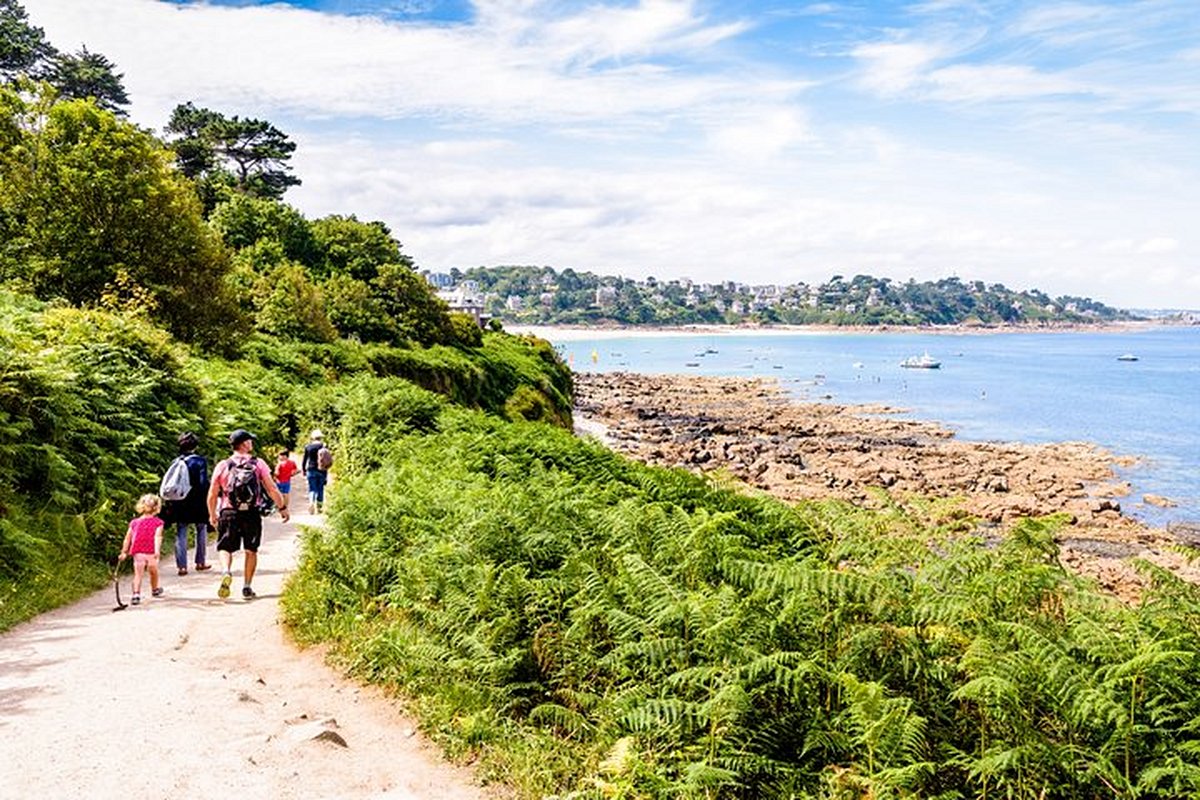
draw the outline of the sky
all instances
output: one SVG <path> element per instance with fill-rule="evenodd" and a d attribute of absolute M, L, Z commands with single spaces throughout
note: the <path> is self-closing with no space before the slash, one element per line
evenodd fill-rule
<path fill-rule="evenodd" d="M 31 19 L 61 51 L 85 45 L 113 60 L 124 75 L 134 122 L 159 131 L 176 104 L 189 101 L 229 114 L 270 120 L 298 143 L 294 169 L 303 182 L 285 198 L 309 216 L 341 213 L 385 221 L 419 267 L 436 271 L 505 264 L 544 265 L 640 278 L 767 283 L 823 282 L 836 274 L 931 280 L 950 276 L 1093 298 L 1124 308 L 1200 308 L 1200 3 L 1189 0 L 954 0 L 790 2 L 779 0 L 291 0 L 23 0 Z"/>

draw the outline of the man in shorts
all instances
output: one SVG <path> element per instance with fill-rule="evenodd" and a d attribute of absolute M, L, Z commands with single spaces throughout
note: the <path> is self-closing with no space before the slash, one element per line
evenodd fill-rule
<path fill-rule="evenodd" d="M 223 599 L 229 597 L 232 580 L 232 555 L 244 549 L 244 578 L 243 597 L 248 600 L 256 596 L 251 585 L 257 563 L 257 556 L 262 534 L 262 494 L 267 494 L 276 505 L 284 522 L 290 519 L 286 499 L 279 491 L 272 477 L 269 465 L 253 455 L 255 436 L 241 428 L 230 435 L 231 456 L 218 464 L 214 471 L 208 495 L 209 521 L 218 532 L 217 548 L 222 570 L 222 579 L 217 595 Z"/>

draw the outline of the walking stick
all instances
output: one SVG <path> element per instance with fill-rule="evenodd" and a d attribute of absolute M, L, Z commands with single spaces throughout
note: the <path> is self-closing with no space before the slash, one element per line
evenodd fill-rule
<path fill-rule="evenodd" d="M 127 608 L 127 604 L 122 602 L 120 590 L 120 579 L 119 574 L 122 561 L 119 559 L 113 571 L 113 582 L 117 606 L 112 609 L 113 612 L 124 610 Z"/>

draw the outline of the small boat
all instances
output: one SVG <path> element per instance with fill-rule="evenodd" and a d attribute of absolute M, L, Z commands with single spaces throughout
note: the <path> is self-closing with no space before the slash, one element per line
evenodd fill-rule
<path fill-rule="evenodd" d="M 926 352 L 921 357 L 913 356 L 907 358 L 900 362 L 900 366 L 904 368 L 935 369 L 940 368 L 941 363 Z"/>
<path fill-rule="evenodd" d="M 1137 356 L 1131 353 L 1126 353 L 1117 357 L 1118 362 L 1119 361 L 1133 362 L 1139 360 Z"/>
<path fill-rule="evenodd" d="M 700 366 L 698 362 L 686 362 L 684 366 L 687 367 L 698 367 Z"/>

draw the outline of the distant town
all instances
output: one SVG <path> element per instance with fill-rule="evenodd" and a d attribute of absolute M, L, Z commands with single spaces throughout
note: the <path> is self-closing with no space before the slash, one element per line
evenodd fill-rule
<path fill-rule="evenodd" d="M 954 325 L 981 326 L 1078 324 L 1136 320 L 1144 317 L 1083 297 L 1051 297 L 1039 290 L 1012 290 L 1002 285 L 952 278 L 922 282 L 857 275 L 849 279 L 836 274 L 823 284 L 748 284 L 739 282 L 701 283 L 684 278 L 665 280 L 649 277 L 639 280 L 548 267 L 504 266 L 422 273 L 451 309 L 484 319 L 526 324 L 674 325 L 703 324 Z"/>

